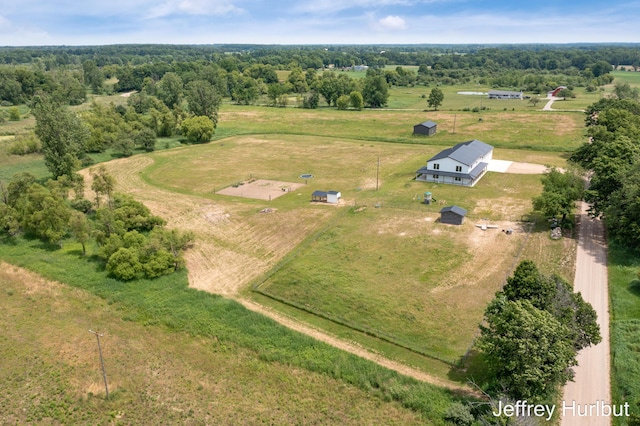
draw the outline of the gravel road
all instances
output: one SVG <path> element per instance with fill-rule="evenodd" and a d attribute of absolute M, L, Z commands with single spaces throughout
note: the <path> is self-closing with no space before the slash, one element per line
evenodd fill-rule
<path fill-rule="evenodd" d="M 610 383 L 609 320 L 607 266 L 607 249 L 604 237 L 603 225 L 600 220 L 593 220 L 586 213 L 587 205 L 582 202 L 579 230 L 579 240 L 576 263 L 574 290 L 582 293 L 583 298 L 593 306 L 597 313 L 602 339 L 600 344 L 583 349 L 577 356 L 579 365 L 574 368 L 576 374 L 573 382 L 568 383 L 564 390 L 563 403 L 558 407 L 559 413 L 563 414 L 562 408 L 565 403 L 564 415 L 560 425 L 565 426 L 579 425 L 583 426 L 598 425 L 611 425 L 611 417 L 600 415 L 594 410 L 591 416 L 578 416 L 579 412 L 573 410 L 573 403 L 580 404 L 581 411 L 590 404 L 611 404 Z"/>

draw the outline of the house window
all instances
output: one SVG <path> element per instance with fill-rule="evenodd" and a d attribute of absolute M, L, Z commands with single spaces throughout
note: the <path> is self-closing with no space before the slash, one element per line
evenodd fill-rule
<path fill-rule="evenodd" d="M 456 182 L 460 182 L 463 180 L 459 177 L 455 177 L 454 179 Z"/>
<path fill-rule="evenodd" d="M 436 179 L 436 181 L 439 177 L 439 175 L 435 175 L 434 173 L 433 178 L 434 179 Z"/>
<path fill-rule="evenodd" d="M 434 163 L 433 165 L 433 169 L 435 170 L 439 170 L 440 168 L 440 167 L 439 163 Z"/>
<path fill-rule="evenodd" d="M 461 172 L 462 170 L 462 166 L 456 166 L 456 172 Z"/>

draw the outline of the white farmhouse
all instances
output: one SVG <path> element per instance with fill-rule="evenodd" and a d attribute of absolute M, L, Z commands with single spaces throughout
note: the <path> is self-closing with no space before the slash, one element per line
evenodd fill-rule
<path fill-rule="evenodd" d="M 474 186 L 477 182 L 486 172 L 493 153 L 493 147 L 479 140 L 473 140 L 466 142 L 460 143 L 451 148 L 446 149 L 431 158 L 427 162 L 427 166 L 420 169 L 416 172 L 416 180 L 420 181 L 451 184 L 466 186 Z"/>

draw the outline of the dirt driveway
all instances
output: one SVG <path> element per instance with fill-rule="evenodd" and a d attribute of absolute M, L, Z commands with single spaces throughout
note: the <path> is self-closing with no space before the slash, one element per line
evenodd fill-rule
<path fill-rule="evenodd" d="M 583 349 L 579 354 L 577 358 L 579 365 L 574 368 L 576 378 L 565 386 L 562 400 L 570 407 L 574 401 L 581 406 L 587 406 L 602 401 L 607 404 L 611 404 L 610 382 L 609 321 L 607 259 L 607 249 L 604 237 L 603 225 L 600 220 L 593 220 L 587 214 L 588 205 L 582 202 L 579 230 L 579 240 L 576 263 L 576 271 L 574 283 L 574 291 L 581 292 L 584 299 L 593 306 L 597 313 L 602 339 L 600 344 Z M 562 426 L 584 425 L 588 426 L 611 425 L 611 417 L 600 416 L 580 417 L 567 410 L 562 418 Z M 558 409 L 562 408 L 561 404 Z"/>

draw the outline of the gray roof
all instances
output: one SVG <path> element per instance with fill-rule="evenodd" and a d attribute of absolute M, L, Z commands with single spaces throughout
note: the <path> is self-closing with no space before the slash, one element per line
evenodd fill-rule
<path fill-rule="evenodd" d="M 520 95 L 523 93 L 520 91 L 511 91 L 495 90 L 491 90 L 487 93 L 490 95 Z"/>
<path fill-rule="evenodd" d="M 317 190 L 313 192 L 312 196 L 325 197 L 327 196 L 327 192 L 323 191 L 322 191 Z"/>
<path fill-rule="evenodd" d="M 445 149 L 428 160 L 429 161 L 433 161 L 446 158 L 450 158 L 458 162 L 469 166 L 475 162 L 479 158 L 487 154 L 493 150 L 493 147 L 479 140 L 473 140 L 466 142 L 460 143 L 451 148 Z"/>
<path fill-rule="evenodd" d="M 432 128 L 437 126 L 437 123 L 436 123 L 432 121 L 425 121 L 415 126 L 423 126 L 428 128 Z"/>
<path fill-rule="evenodd" d="M 467 212 L 466 210 L 458 206 L 453 205 L 455 206 L 449 206 L 445 207 L 440 210 L 440 213 L 452 212 L 460 216 L 466 216 Z"/>
<path fill-rule="evenodd" d="M 327 194 L 336 195 L 340 194 L 340 192 L 338 191 L 328 191 Z"/>

